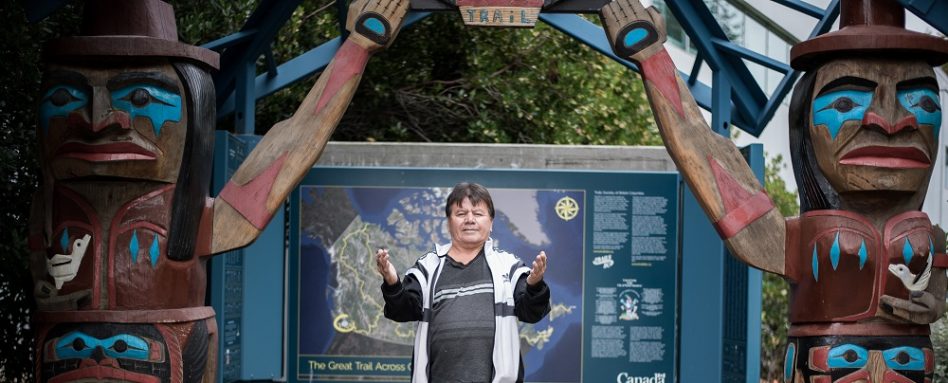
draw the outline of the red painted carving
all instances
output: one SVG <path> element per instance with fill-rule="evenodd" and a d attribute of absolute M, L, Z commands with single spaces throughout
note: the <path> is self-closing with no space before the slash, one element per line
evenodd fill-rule
<path fill-rule="evenodd" d="M 666 50 L 663 49 L 640 63 L 643 77 L 655 85 L 656 89 L 671 105 L 679 115 L 680 117 L 684 118 L 684 112 L 677 80 L 675 64 L 671 59 Z"/>
<path fill-rule="evenodd" d="M 924 356 L 924 372 L 927 374 L 933 373 L 934 369 L 934 359 L 933 350 L 928 348 L 923 348 Z"/>
<path fill-rule="evenodd" d="M 917 129 L 918 125 L 917 120 L 915 116 L 909 116 L 900 120 L 893 125 L 885 118 L 871 111 L 867 111 L 863 119 L 862 124 L 864 126 L 876 125 L 883 129 L 887 134 L 892 135 L 906 129 Z"/>
<path fill-rule="evenodd" d="M 361 46 L 347 39 L 342 45 L 336 54 L 331 65 L 333 69 L 314 110 L 314 115 L 318 114 L 345 83 L 359 75 L 361 75 L 369 58 L 369 52 Z"/>
<path fill-rule="evenodd" d="M 868 370 L 863 369 L 852 373 L 841 378 L 835 381 L 834 383 L 860 383 L 869 381 L 870 375 Z M 897 381 L 883 380 L 886 382 L 901 382 Z M 829 383 L 829 380 L 826 381 Z"/>
<path fill-rule="evenodd" d="M 828 346 L 822 346 L 820 347 L 814 347 L 809 350 L 809 355 L 808 360 L 810 369 L 815 371 L 824 372 L 829 372 L 828 361 L 828 354 L 830 347 Z"/>
<path fill-rule="evenodd" d="M 261 230 L 266 226 L 273 214 L 266 208 L 266 202 L 270 192 L 286 158 L 286 153 L 284 153 L 250 181 L 243 185 L 237 185 L 233 180 L 229 181 L 221 192 L 220 197 L 235 209 L 255 227 Z"/>
<path fill-rule="evenodd" d="M 774 208 L 773 203 L 763 190 L 752 194 L 742 186 L 713 158 L 709 157 L 708 160 L 716 181 L 719 194 L 724 205 L 725 214 L 713 224 L 721 237 L 725 239 L 731 238 L 750 224 Z"/>
<path fill-rule="evenodd" d="M 895 371 L 891 370 L 886 370 L 884 376 L 883 381 L 887 383 L 914 383 L 915 381 Z M 864 380 L 852 380 L 852 382 L 860 382 L 867 381 L 868 375 L 868 371 Z"/>
<path fill-rule="evenodd" d="M 74 158 L 91 162 L 125 161 L 126 160 L 155 160 L 157 155 L 153 152 L 133 143 L 126 142 L 95 145 L 91 145 L 75 142 L 65 144 L 58 148 L 54 157 Z"/>

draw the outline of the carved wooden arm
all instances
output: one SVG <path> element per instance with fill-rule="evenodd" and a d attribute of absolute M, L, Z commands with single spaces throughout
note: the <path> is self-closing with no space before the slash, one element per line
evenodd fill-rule
<path fill-rule="evenodd" d="M 358 0 L 350 5 L 347 26 L 350 34 L 291 118 L 278 123 L 270 130 L 237 171 L 213 204 L 213 240 L 210 252 L 215 254 L 247 245 L 257 237 L 292 190 L 317 160 L 348 106 L 359 84 L 366 64 L 371 54 L 391 44 L 400 28 L 409 6 L 409 0 Z"/>
<path fill-rule="evenodd" d="M 703 208 L 734 255 L 751 266 L 783 275 L 785 263 L 785 220 L 765 193 L 739 151 L 731 141 L 712 132 L 707 125 L 686 85 L 678 77 L 675 66 L 662 44 L 667 39 L 663 19 L 653 7 L 646 9 L 636 0 L 614 0 L 600 9 L 600 17 L 616 55 L 636 62 L 641 69 L 648 98 L 666 148 Z"/>

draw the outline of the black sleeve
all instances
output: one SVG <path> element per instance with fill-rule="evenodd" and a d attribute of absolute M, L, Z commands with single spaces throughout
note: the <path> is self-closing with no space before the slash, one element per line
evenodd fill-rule
<path fill-rule="evenodd" d="M 390 286 L 383 281 L 381 288 L 383 298 L 385 302 L 384 311 L 384 316 L 389 319 L 399 322 L 417 321 L 422 319 L 423 302 L 421 286 L 414 276 L 409 274 L 403 278 L 394 285 Z"/>
<path fill-rule="evenodd" d="M 514 293 L 515 307 L 515 314 L 520 321 L 528 323 L 536 323 L 545 317 L 551 311 L 550 300 L 550 290 L 547 284 L 541 280 L 536 286 L 529 286 L 526 281 L 528 274 L 524 274 L 518 280 L 516 284 Z"/>

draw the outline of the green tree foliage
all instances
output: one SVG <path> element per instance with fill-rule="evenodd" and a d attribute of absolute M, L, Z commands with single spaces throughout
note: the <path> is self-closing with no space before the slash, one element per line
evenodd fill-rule
<path fill-rule="evenodd" d="M 768 382 L 782 381 L 784 354 L 786 350 L 786 342 L 788 327 L 788 283 L 779 276 L 769 273 L 764 273 L 762 289 L 761 336 L 761 379 Z M 765 169 L 765 190 L 781 213 L 786 217 L 799 215 L 798 193 L 788 191 L 784 180 L 779 176 L 779 172 L 786 166 L 781 155 L 777 155 L 769 160 Z"/>
<path fill-rule="evenodd" d="M 33 308 L 31 275 L 28 270 L 28 258 L 26 242 L 27 225 L 30 212 L 30 202 L 39 182 L 35 150 L 35 114 L 41 78 L 40 49 L 43 42 L 63 32 L 76 33 L 79 11 L 73 6 L 39 24 L 27 24 L 25 13 L 18 2 L 7 1 L 0 4 L 0 19 L 4 20 L 0 28 L 3 43 L 0 49 L 0 116 L 0 177 L 3 181 L 0 189 L 0 251 L 0 338 L 0 382 L 32 382 L 33 335 L 28 321 Z"/>

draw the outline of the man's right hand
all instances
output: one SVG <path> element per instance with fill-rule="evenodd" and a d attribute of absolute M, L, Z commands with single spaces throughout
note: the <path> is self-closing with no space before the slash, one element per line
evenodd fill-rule
<path fill-rule="evenodd" d="M 376 259 L 378 271 L 387 285 L 395 285 L 399 280 L 397 272 L 394 266 L 390 261 L 388 251 L 388 249 L 377 249 Z"/>
<path fill-rule="evenodd" d="M 615 53 L 619 56 L 637 62 L 642 62 L 653 54 L 662 50 L 667 37 L 665 29 L 664 20 L 659 12 L 654 7 L 644 8 L 639 0 L 613 0 L 600 9 L 600 18 Z"/>

